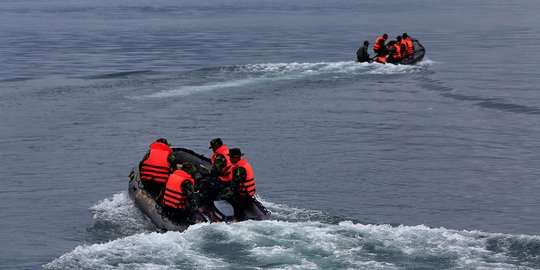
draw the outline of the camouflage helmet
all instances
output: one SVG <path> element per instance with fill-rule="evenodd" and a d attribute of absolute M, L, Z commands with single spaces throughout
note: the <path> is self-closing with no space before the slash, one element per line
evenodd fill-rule
<path fill-rule="evenodd" d="M 181 169 L 186 172 L 190 174 L 190 175 L 194 175 L 197 171 L 197 168 L 190 162 L 184 162 L 182 163 L 182 167 Z"/>

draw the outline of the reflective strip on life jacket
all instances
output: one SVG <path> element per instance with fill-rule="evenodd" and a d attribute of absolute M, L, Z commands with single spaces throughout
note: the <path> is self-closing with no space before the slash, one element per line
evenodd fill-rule
<path fill-rule="evenodd" d="M 256 188 L 253 171 L 251 166 L 244 157 L 236 164 L 235 167 L 241 167 L 245 169 L 246 173 L 246 179 L 242 180 L 239 184 L 239 188 L 238 190 L 241 196 L 249 196 L 251 197 L 255 195 Z"/>
<path fill-rule="evenodd" d="M 149 157 L 141 162 L 139 167 L 140 171 L 140 176 L 141 180 L 148 181 L 152 181 L 164 183 L 167 182 L 168 176 L 173 171 L 168 162 L 168 158 L 172 151 L 168 146 L 159 142 L 155 142 L 150 145 L 150 153 Z"/>
<path fill-rule="evenodd" d="M 224 156 L 226 160 L 226 166 L 219 171 L 219 173 L 218 178 L 222 181 L 227 182 L 232 180 L 232 164 L 230 160 L 228 147 L 225 145 L 223 145 L 215 151 L 212 155 L 212 159 L 211 160 L 213 166 L 215 158 L 217 154 L 219 154 Z"/>
<path fill-rule="evenodd" d="M 163 199 L 163 205 L 173 209 L 183 209 L 188 205 L 188 201 L 182 189 L 182 185 L 185 181 L 189 181 L 194 186 L 194 179 L 186 172 L 182 170 L 177 170 L 172 174 L 170 175 L 166 185 L 164 194 Z"/>

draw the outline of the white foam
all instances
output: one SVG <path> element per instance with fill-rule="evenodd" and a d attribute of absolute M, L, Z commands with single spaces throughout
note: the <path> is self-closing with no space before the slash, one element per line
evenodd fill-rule
<path fill-rule="evenodd" d="M 247 85 L 253 83 L 257 81 L 256 79 L 240 79 L 238 80 L 234 80 L 197 86 L 186 86 L 178 88 L 179 89 L 166 90 L 151 94 L 143 96 L 143 98 L 161 98 L 178 97 L 190 95 L 197 93 L 212 91 L 229 88 L 237 87 Z"/>
<path fill-rule="evenodd" d="M 212 91 L 216 91 L 255 84 L 260 84 L 273 81 L 299 80 L 313 77 L 322 78 L 326 76 L 331 78 L 347 76 L 369 75 L 380 74 L 401 74 L 418 72 L 422 68 L 421 65 L 393 65 L 389 64 L 385 65 L 377 63 L 357 63 L 353 61 L 342 61 L 342 62 L 292 63 L 271 63 L 240 65 L 229 69 L 222 69 L 220 72 L 230 73 L 230 80 L 218 82 L 209 82 L 205 84 L 197 85 L 187 85 L 173 89 L 165 90 L 134 98 L 164 98 L 179 97 Z M 244 78 L 237 78 L 240 76 Z"/>
<path fill-rule="evenodd" d="M 139 233 L 104 243 L 80 246 L 43 267 L 47 269 L 179 269 L 257 268 L 274 269 L 324 269 L 328 268 L 349 269 L 402 269 L 411 267 L 411 262 L 420 267 L 430 268 L 447 267 L 461 269 L 534 269 L 515 261 L 509 246 L 523 245 L 524 249 L 540 242 L 539 236 L 493 234 L 476 231 L 459 231 L 442 228 L 430 228 L 424 225 L 412 226 L 398 226 L 366 224 L 344 221 L 334 224 L 321 222 L 327 214 L 263 201 L 273 212 L 274 217 L 285 220 L 247 221 L 229 225 L 218 223 L 192 225 L 185 232 L 152 233 Z M 135 210 L 125 193 L 118 193 L 92 207 L 96 220 L 106 220 L 129 229 L 127 222 L 138 223 L 140 214 Z M 502 247 L 493 249 L 494 245 Z"/>
<path fill-rule="evenodd" d="M 129 235 L 134 233 L 138 233 L 146 231 L 153 231 L 154 227 L 147 217 L 142 214 L 139 209 L 137 209 L 128 195 L 127 192 L 122 192 L 115 194 L 110 198 L 106 198 L 90 208 L 93 214 L 94 223 L 96 224 L 112 228 L 124 235 Z"/>

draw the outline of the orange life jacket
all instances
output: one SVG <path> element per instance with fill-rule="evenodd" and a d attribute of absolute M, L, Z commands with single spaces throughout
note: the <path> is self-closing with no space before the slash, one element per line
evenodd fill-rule
<path fill-rule="evenodd" d="M 240 167 L 244 168 L 246 172 L 246 179 L 244 179 L 239 183 L 239 187 L 238 191 L 240 195 L 245 197 L 249 196 L 251 197 L 255 195 L 256 188 L 253 171 L 251 165 L 247 162 L 246 158 L 242 158 L 238 163 L 233 165 L 233 169 Z"/>
<path fill-rule="evenodd" d="M 232 180 L 232 166 L 229 155 L 229 148 L 225 145 L 223 145 L 217 149 L 212 155 L 212 164 L 214 164 L 215 159 L 216 155 L 220 154 L 224 156 L 226 160 L 226 166 L 220 170 L 218 177 L 221 181 L 227 182 Z"/>
<path fill-rule="evenodd" d="M 403 39 L 402 39 L 401 43 L 405 45 L 405 51 L 403 56 L 405 56 L 412 55 L 414 51 L 413 43 L 410 37 L 407 38 Z"/>
<path fill-rule="evenodd" d="M 381 49 L 381 42 L 383 45 L 385 41 L 386 41 L 383 36 L 379 36 L 375 41 L 374 45 L 373 46 L 374 51 L 379 51 L 377 50 Z"/>
<path fill-rule="evenodd" d="M 391 55 L 392 58 L 396 59 L 400 59 L 401 57 L 401 44 L 397 43 L 393 45 L 394 50 L 392 54 Z"/>
<path fill-rule="evenodd" d="M 165 144 L 160 142 L 155 142 L 150 145 L 150 154 L 148 158 L 140 163 L 140 176 L 141 180 L 148 181 L 153 181 L 162 183 L 166 183 L 170 173 L 172 172 L 172 168 L 168 162 L 168 156 L 173 152 L 171 148 Z"/>
<path fill-rule="evenodd" d="M 186 172 L 182 170 L 177 170 L 169 176 L 165 189 L 163 200 L 163 205 L 173 209 L 183 209 L 187 206 L 188 202 L 187 198 L 183 192 L 182 185 L 185 181 L 189 181 L 194 186 L 194 180 L 191 175 Z"/>
<path fill-rule="evenodd" d="M 385 56 L 377 56 L 374 60 L 374 61 L 379 63 L 383 63 L 383 64 L 387 62 L 386 59 L 387 61 L 387 57 Z"/>

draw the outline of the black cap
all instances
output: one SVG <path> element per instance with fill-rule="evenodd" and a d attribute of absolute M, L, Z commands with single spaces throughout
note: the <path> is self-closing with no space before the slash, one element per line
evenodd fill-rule
<path fill-rule="evenodd" d="M 408 36 L 408 34 L 407 33 L 403 33 L 402 36 L 403 38 L 407 38 Z"/>
<path fill-rule="evenodd" d="M 209 149 L 212 149 L 213 146 L 216 145 L 222 146 L 223 144 L 222 139 L 220 138 L 214 138 L 214 139 L 210 141 L 210 145 Z"/>
<path fill-rule="evenodd" d="M 229 154 L 227 154 L 231 157 L 234 157 L 239 158 L 243 156 L 243 154 L 239 148 L 233 148 L 229 150 Z"/>
<path fill-rule="evenodd" d="M 163 138 L 160 138 L 155 141 L 157 142 L 164 143 L 165 144 L 169 146 L 170 146 L 170 145 L 167 140 Z"/>

